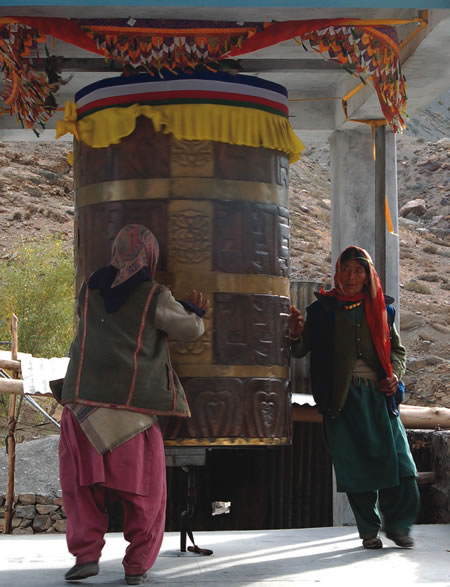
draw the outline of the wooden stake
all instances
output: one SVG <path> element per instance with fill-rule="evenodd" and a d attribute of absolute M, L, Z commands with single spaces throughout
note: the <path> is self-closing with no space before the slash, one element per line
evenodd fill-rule
<path fill-rule="evenodd" d="M 7 359 L 0 359 L 0 368 L 2 368 L 8 370 L 19 370 L 21 365 L 21 361 L 15 361 Z"/>
<path fill-rule="evenodd" d="M 6 379 L 0 378 L 0 393 L 5 394 L 24 395 L 23 381 L 14 379 Z"/>
<path fill-rule="evenodd" d="M 16 394 L 11 394 L 9 398 L 8 425 L 7 447 L 8 455 L 8 474 L 7 491 L 5 499 L 4 516 L 4 534 L 11 534 L 11 524 L 13 516 L 15 512 L 14 507 L 15 471 L 15 455 L 16 443 L 15 439 L 16 419 Z M 13 313 L 11 323 L 11 360 L 17 361 L 18 353 L 18 331 L 17 327 L 18 319 Z M 16 380 L 18 377 L 18 370 L 15 370 L 13 376 Z"/>

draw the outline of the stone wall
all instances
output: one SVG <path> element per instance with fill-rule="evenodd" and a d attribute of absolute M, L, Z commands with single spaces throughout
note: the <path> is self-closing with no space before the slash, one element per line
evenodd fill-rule
<path fill-rule="evenodd" d="M 62 497 L 49 497 L 30 493 L 15 495 L 14 504 L 15 513 L 12 519 L 11 529 L 11 533 L 16 535 L 46 533 L 65 533 L 66 529 L 66 520 L 63 505 Z M 3 533 L 4 527 L 4 515 L 5 495 L 0 496 L 0 533 Z"/>

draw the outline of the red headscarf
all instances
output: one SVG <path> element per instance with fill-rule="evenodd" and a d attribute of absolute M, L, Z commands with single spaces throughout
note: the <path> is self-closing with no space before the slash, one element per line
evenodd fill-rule
<path fill-rule="evenodd" d="M 355 246 L 351 246 L 344 250 L 337 259 L 334 278 L 335 288 L 325 292 L 322 287 L 320 293 L 326 296 L 335 297 L 339 300 L 352 302 L 350 301 L 364 300 L 365 313 L 373 341 L 375 345 L 378 357 L 386 373 L 386 377 L 391 377 L 393 372 L 390 357 L 390 334 L 387 319 L 386 305 L 380 280 L 376 271 L 369 253 L 365 249 Z M 368 285 L 364 292 L 360 294 L 351 296 L 346 294 L 342 284 L 341 273 L 342 256 L 350 249 L 355 249 L 359 254 L 362 261 L 366 261 L 369 269 L 368 281 Z M 358 261 L 358 257 L 353 257 L 354 260 Z M 361 263 L 366 269 L 366 264 Z"/>
<path fill-rule="evenodd" d="M 114 241 L 112 247 L 112 256 L 110 264 L 119 270 L 111 286 L 113 288 L 126 281 L 144 267 L 148 266 L 150 274 L 153 278 L 155 272 L 159 256 L 159 246 L 156 238 L 150 230 L 143 225 L 135 224 L 128 224 L 121 228 Z"/>

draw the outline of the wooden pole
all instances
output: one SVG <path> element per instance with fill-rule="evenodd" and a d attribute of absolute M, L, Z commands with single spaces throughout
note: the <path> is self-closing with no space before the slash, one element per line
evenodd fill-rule
<path fill-rule="evenodd" d="M 0 359 L 0 368 L 8 370 L 20 370 L 21 365 L 20 361 L 16 360 L 4 359 Z"/>
<path fill-rule="evenodd" d="M 450 409 L 442 407 L 434 407 L 416 406 L 405 404 L 400 405 L 400 418 L 406 429 L 450 429 Z M 293 404 L 292 409 L 292 421 L 298 422 L 321 423 L 322 417 L 317 410 L 318 407 L 309 405 L 301 406 Z"/>
<path fill-rule="evenodd" d="M 14 394 L 20 396 L 24 395 L 24 389 L 22 380 L 10 379 L 4 379 L 0 378 L 0 393 Z M 52 393 L 33 393 L 32 396 L 39 397 L 53 397 Z"/>
<path fill-rule="evenodd" d="M 450 429 L 450 409 L 442 407 L 428 407 L 403 404 L 400 407 L 400 417 L 405 427 L 409 429 Z"/>
<path fill-rule="evenodd" d="M 11 534 L 11 524 L 14 513 L 14 498 L 15 476 L 15 457 L 16 443 L 15 439 L 16 419 L 16 394 L 11 394 L 9 398 L 8 423 L 7 449 L 8 455 L 8 474 L 7 491 L 5 499 L 4 516 L 4 534 Z M 18 352 L 18 332 L 17 325 L 18 321 L 17 317 L 13 313 L 11 323 L 11 359 L 17 362 Z M 18 370 L 16 368 L 13 377 L 18 379 Z"/>
<path fill-rule="evenodd" d="M 318 411 L 316 406 L 312 406 L 308 405 L 302 406 L 295 404 L 292 407 L 292 420 L 295 422 L 318 423 L 322 423 L 322 415 Z"/>

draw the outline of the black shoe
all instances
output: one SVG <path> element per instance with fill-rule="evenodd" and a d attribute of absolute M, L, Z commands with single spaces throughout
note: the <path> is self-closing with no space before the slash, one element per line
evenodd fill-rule
<path fill-rule="evenodd" d="M 125 575 L 125 579 L 127 584 L 130 585 L 140 585 L 146 583 L 147 583 L 147 574 L 145 573 L 142 575 Z"/>
<path fill-rule="evenodd" d="M 408 535 L 404 535 L 386 532 L 386 537 L 394 542 L 399 546 L 403 548 L 410 548 L 414 547 L 414 540 Z"/>
<path fill-rule="evenodd" d="M 379 537 L 375 537 L 371 538 L 363 539 L 362 543 L 364 548 L 367 549 L 379 549 L 383 547 L 383 543 Z"/>
<path fill-rule="evenodd" d="M 90 562 L 73 566 L 70 570 L 66 572 L 65 577 L 65 581 L 76 581 L 84 579 L 93 576 L 97 575 L 99 572 L 99 565 L 97 561 L 93 561 L 95 562 Z"/>

